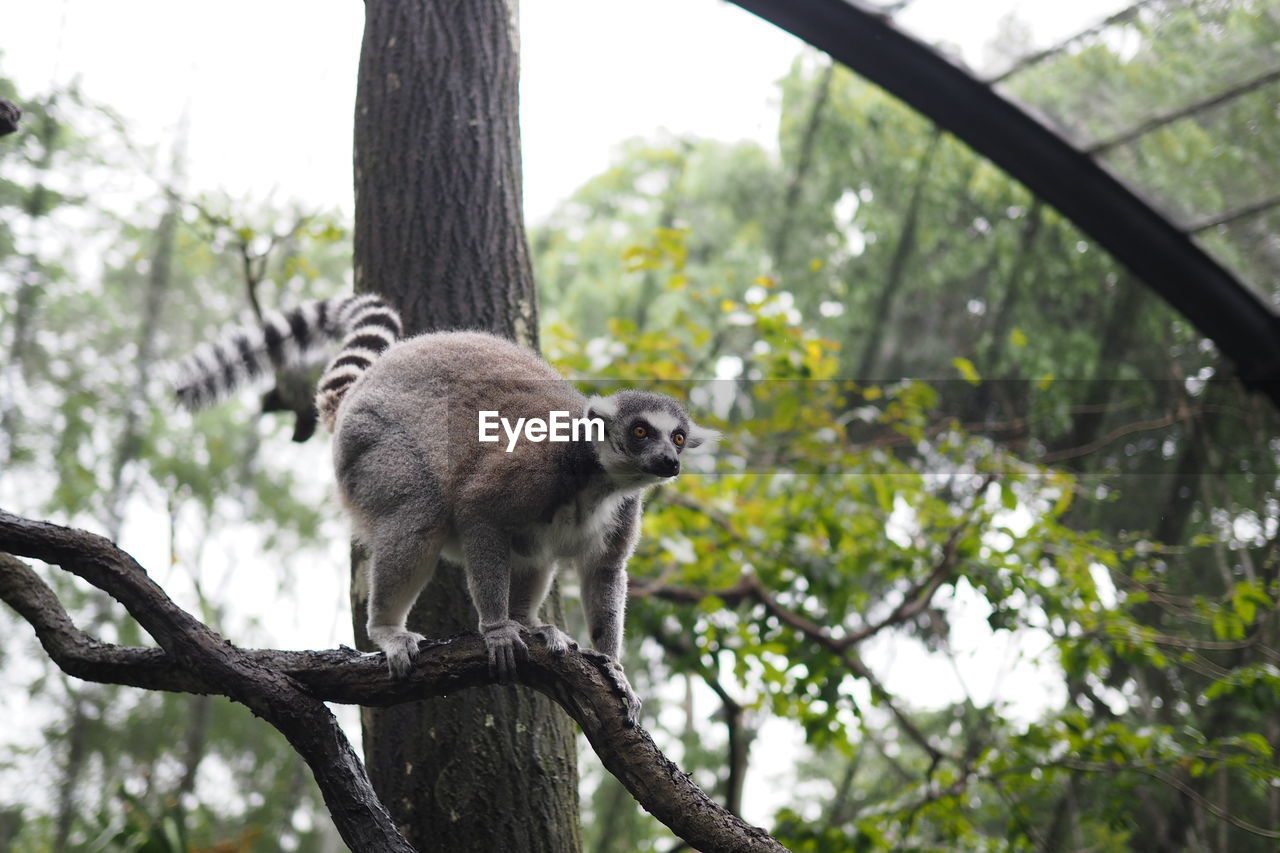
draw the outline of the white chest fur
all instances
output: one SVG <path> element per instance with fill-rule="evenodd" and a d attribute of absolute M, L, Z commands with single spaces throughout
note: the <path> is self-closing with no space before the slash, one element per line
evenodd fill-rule
<path fill-rule="evenodd" d="M 630 494 L 623 492 L 601 496 L 585 493 L 558 508 L 549 521 L 529 524 L 512 531 L 511 558 L 513 568 L 546 568 L 551 564 L 566 561 L 590 561 L 603 555 L 609 546 L 609 537 L 618 522 L 618 510 Z M 441 549 L 441 557 L 460 564 L 463 559 L 460 534 L 451 529 Z"/>
<path fill-rule="evenodd" d="M 608 548 L 608 538 L 617 522 L 617 512 L 626 495 L 612 494 L 602 497 L 589 496 L 584 494 L 558 508 L 549 522 L 529 525 L 516 538 L 513 557 L 517 563 L 544 563 L 548 561 L 577 560 L 589 560 L 602 554 Z"/>

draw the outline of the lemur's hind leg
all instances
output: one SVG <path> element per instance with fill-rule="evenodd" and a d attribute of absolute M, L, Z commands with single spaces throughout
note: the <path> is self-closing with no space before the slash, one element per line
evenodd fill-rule
<path fill-rule="evenodd" d="M 407 677 L 417 653 L 423 635 L 407 630 L 406 623 L 407 617 L 416 600 L 435 572 L 445 532 L 416 530 L 410 519 L 393 519 L 382 522 L 372 538 L 367 630 L 370 640 L 385 652 L 391 674 L 397 678 Z"/>
<path fill-rule="evenodd" d="M 407 629 L 406 620 L 414 603 L 433 574 L 448 531 L 446 511 L 438 481 L 422 462 L 420 450 L 401 432 L 387 430 L 382 420 L 366 411 L 358 410 L 344 413 L 336 438 L 335 463 L 339 486 L 371 550 L 367 631 L 371 640 L 386 653 L 392 676 L 407 676 L 423 636 Z"/>

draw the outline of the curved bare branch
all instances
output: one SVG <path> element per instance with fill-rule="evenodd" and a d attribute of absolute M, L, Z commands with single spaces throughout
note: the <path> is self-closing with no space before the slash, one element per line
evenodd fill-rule
<path fill-rule="evenodd" d="M 100 642 L 77 628 L 54 594 L 35 571 L 21 561 L 0 552 L 0 597 L 31 623 L 48 655 L 65 671 L 82 679 L 170 691 L 220 694 L 245 704 L 285 734 L 312 768 L 343 839 L 355 850 L 412 850 L 396 832 L 393 840 L 382 831 L 391 825 L 360 764 L 323 702 L 387 706 L 492 683 L 483 641 L 476 635 L 424 643 L 411 676 L 400 682 L 389 678 L 384 657 L 347 648 L 318 651 L 243 650 L 230 644 L 174 604 L 131 557 L 100 536 L 0 512 L 0 551 L 56 563 L 116 597 L 157 641 L 161 648 L 122 647 Z M 706 851 L 786 851 L 761 828 L 750 826 L 714 802 L 659 750 L 647 732 L 634 723 L 634 694 L 616 665 L 599 653 L 574 650 L 557 657 L 531 637 L 529 661 L 519 671 L 519 681 L 554 698 L 581 727 L 606 768 L 619 778 L 639 803 L 695 849 Z"/>

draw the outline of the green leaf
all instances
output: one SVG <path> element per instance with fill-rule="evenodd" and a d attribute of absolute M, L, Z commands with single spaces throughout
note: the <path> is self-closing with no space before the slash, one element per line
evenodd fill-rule
<path fill-rule="evenodd" d="M 1255 620 L 1259 607 L 1268 610 L 1273 606 L 1260 581 L 1247 581 L 1236 584 L 1231 593 L 1232 604 L 1236 614 L 1246 626 L 1252 624 Z"/>
<path fill-rule="evenodd" d="M 726 605 L 723 599 L 715 595 L 707 595 L 699 601 L 697 606 L 698 610 L 708 613 L 719 611 L 724 609 Z"/>
<path fill-rule="evenodd" d="M 975 386 L 981 383 L 981 377 L 973 363 L 967 358 L 960 357 L 952 358 L 952 364 L 959 372 L 966 382 Z"/>
<path fill-rule="evenodd" d="M 1236 745 L 1258 757 L 1268 760 L 1272 759 L 1273 751 L 1271 745 L 1262 734 L 1255 732 L 1245 732 L 1231 739 Z"/>

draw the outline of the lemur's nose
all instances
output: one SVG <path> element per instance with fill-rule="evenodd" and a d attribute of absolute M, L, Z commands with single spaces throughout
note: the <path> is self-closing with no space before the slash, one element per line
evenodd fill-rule
<path fill-rule="evenodd" d="M 668 477 L 675 476 L 679 473 L 680 467 L 679 459 L 674 455 L 664 457 L 657 461 L 655 468 L 655 473 Z"/>

